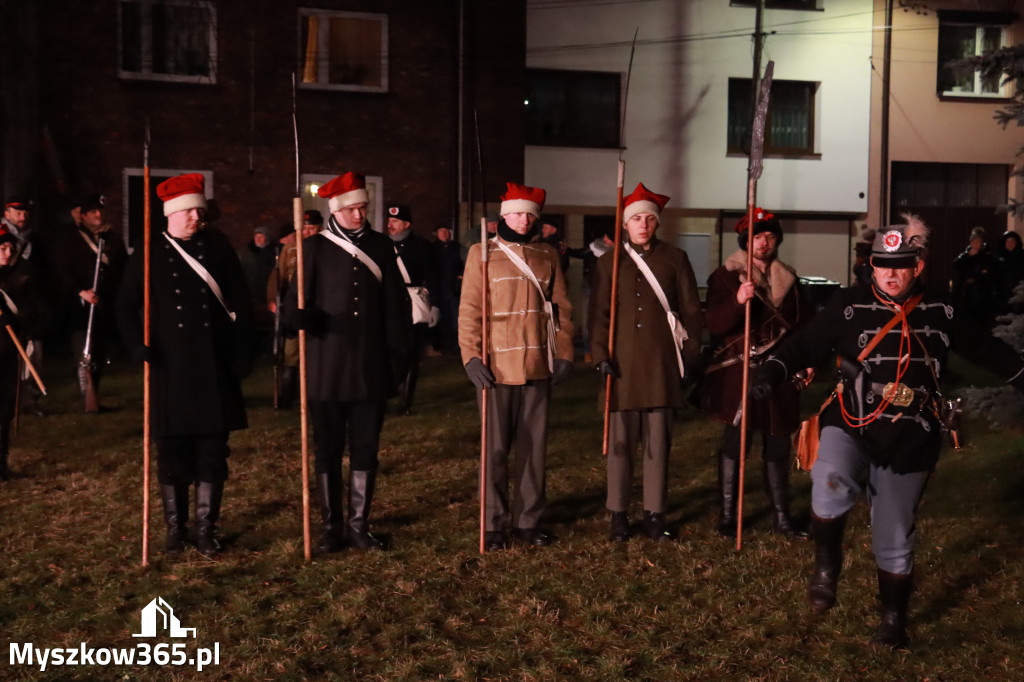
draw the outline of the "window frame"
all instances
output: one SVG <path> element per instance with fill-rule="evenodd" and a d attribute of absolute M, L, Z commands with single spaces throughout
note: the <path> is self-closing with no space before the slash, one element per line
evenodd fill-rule
<path fill-rule="evenodd" d="M 299 7 L 296 38 L 298 62 L 300 66 L 300 76 L 297 84 L 301 89 L 374 93 L 389 93 L 389 18 L 386 13 L 372 12 L 363 12 L 323 9 L 311 7 Z M 377 86 L 356 85 L 339 83 L 329 83 L 328 78 L 329 61 L 321 56 L 321 45 L 329 44 L 324 40 L 329 30 L 329 21 L 324 21 L 318 29 L 317 53 L 317 80 L 313 82 L 304 82 L 302 76 L 306 50 L 302 40 L 304 22 L 308 16 L 315 16 L 324 19 L 336 18 L 370 20 L 377 21 L 380 26 L 380 62 L 381 84 Z"/>
<path fill-rule="evenodd" d="M 1003 15 L 995 14 L 987 16 L 983 13 L 965 12 L 939 12 L 939 22 L 937 31 L 936 60 L 937 64 L 936 75 L 936 92 L 941 100 L 1001 100 L 1011 97 L 1011 84 L 1003 83 L 1002 75 L 996 92 L 984 92 L 979 68 L 974 71 L 974 83 L 972 91 L 956 90 L 957 85 L 951 90 L 943 89 L 941 81 L 949 63 L 956 60 L 944 60 L 941 52 L 943 45 L 942 35 L 944 28 L 959 27 L 970 27 L 975 29 L 975 50 L 974 55 L 956 58 L 961 59 L 984 55 L 980 50 L 982 33 L 985 29 L 997 29 L 1000 34 L 997 49 L 1006 46 L 1010 43 L 1010 30 Z"/>
<path fill-rule="evenodd" d="M 119 79 L 202 84 L 217 84 L 217 65 L 218 61 L 217 40 L 217 8 L 212 0 L 117 0 L 118 26 L 117 45 L 118 73 Z M 208 34 L 209 58 L 209 75 L 167 74 L 152 72 L 153 47 L 152 34 L 152 10 L 155 5 L 179 6 L 177 7 L 200 6 L 206 9 L 210 18 Z M 142 19 L 142 29 L 139 35 L 141 56 L 140 71 L 128 71 L 124 69 L 124 56 L 125 52 L 123 8 L 126 3 L 131 3 L 139 6 Z"/>
<path fill-rule="evenodd" d="M 793 84 L 803 84 L 811 90 L 809 94 L 810 110 L 808 114 L 808 131 L 809 147 L 787 147 L 772 145 L 770 136 L 773 111 L 774 97 L 769 100 L 769 106 L 765 128 L 765 137 L 763 153 L 766 157 L 820 158 L 819 144 L 821 107 L 820 100 L 822 81 L 775 79 L 772 85 L 774 91 L 780 83 Z M 749 155 L 749 150 L 740 145 L 731 144 L 729 140 L 729 131 L 732 126 L 728 111 L 729 107 L 730 91 L 734 82 L 744 82 L 748 84 L 753 98 L 753 86 L 751 78 L 728 78 L 727 90 L 726 142 L 728 155 Z M 749 124 L 746 139 L 750 140 Z"/>

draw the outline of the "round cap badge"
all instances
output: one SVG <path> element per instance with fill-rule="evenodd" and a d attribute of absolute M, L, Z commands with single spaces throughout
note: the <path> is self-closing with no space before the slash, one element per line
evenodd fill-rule
<path fill-rule="evenodd" d="M 902 236 L 900 232 L 896 230 L 886 232 L 883 236 L 883 246 L 886 252 L 895 252 L 900 248 L 902 241 Z"/>

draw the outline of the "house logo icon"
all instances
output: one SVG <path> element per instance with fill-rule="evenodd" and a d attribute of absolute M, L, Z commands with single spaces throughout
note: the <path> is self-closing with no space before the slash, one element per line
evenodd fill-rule
<path fill-rule="evenodd" d="M 183 638 L 190 636 L 196 638 L 196 628 L 182 628 L 179 619 L 174 615 L 173 608 L 161 597 L 157 597 L 141 610 L 141 619 L 142 633 L 133 634 L 133 637 L 156 637 L 158 631 L 165 632 L 171 637 Z"/>

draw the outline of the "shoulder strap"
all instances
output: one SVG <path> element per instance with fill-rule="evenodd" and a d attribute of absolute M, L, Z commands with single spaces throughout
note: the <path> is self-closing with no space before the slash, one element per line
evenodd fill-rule
<path fill-rule="evenodd" d="M 672 310 L 662 287 L 649 267 L 642 257 L 633 249 L 629 243 L 625 243 L 624 246 L 626 251 L 641 272 L 652 289 L 664 310 L 673 337 L 678 366 L 681 378 L 685 376 L 685 368 L 681 353 L 681 347 L 684 341 L 688 339 L 688 332 L 682 324 L 676 312 Z"/>
<path fill-rule="evenodd" d="M 548 299 L 535 274 L 530 266 L 516 253 L 496 238 L 491 239 L 506 255 L 513 264 L 533 283 L 540 295 L 547 317 L 547 350 L 549 371 L 554 372 L 554 353 L 556 334 L 553 305 Z M 482 248 L 488 248 L 485 243 Z"/>
<path fill-rule="evenodd" d="M 205 267 L 194 258 L 185 252 L 177 242 L 164 231 L 163 235 L 185 261 L 202 280 L 210 287 L 211 291 L 220 303 L 233 323 L 236 319 L 236 313 L 232 312 L 227 305 L 219 285 Z"/>
<path fill-rule="evenodd" d="M 333 233 L 328 228 L 318 233 L 327 238 L 364 264 L 374 275 L 378 282 L 382 282 L 382 273 L 379 266 L 363 251 L 359 247 L 345 239 Z"/>
<path fill-rule="evenodd" d="M 98 245 L 92 241 L 90 237 L 86 233 L 80 229 L 78 232 L 79 234 L 89 247 L 95 254 L 99 255 L 103 264 L 108 265 L 109 263 L 107 255 L 101 253 Z"/>
<path fill-rule="evenodd" d="M 407 286 L 411 284 L 411 279 L 408 273 L 407 269 L 401 256 L 396 246 L 394 247 L 396 258 L 397 264 L 405 284 L 408 285 Z"/>

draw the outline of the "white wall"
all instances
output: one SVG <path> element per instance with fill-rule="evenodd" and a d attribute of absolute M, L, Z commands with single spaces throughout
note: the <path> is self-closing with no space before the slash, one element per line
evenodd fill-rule
<path fill-rule="evenodd" d="M 746 203 L 747 158 L 726 155 L 728 77 L 751 78 L 754 9 L 730 7 L 727 0 L 653 0 L 635 3 L 558 4 L 529 2 L 527 25 L 527 65 L 531 67 L 626 72 L 634 29 L 640 26 L 629 92 L 625 137 L 626 193 L 641 180 L 652 190 L 672 196 L 671 207 L 699 209 L 743 209 Z M 857 213 L 866 211 L 868 184 L 871 0 L 824 0 L 824 12 L 765 10 L 764 31 L 776 33 L 765 38 L 764 60 L 774 60 L 776 79 L 819 81 L 819 159 L 766 159 L 758 190 L 758 203 L 773 210 Z M 525 182 L 546 188 L 551 205 L 614 206 L 618 151 L 526 147 Z"/>

